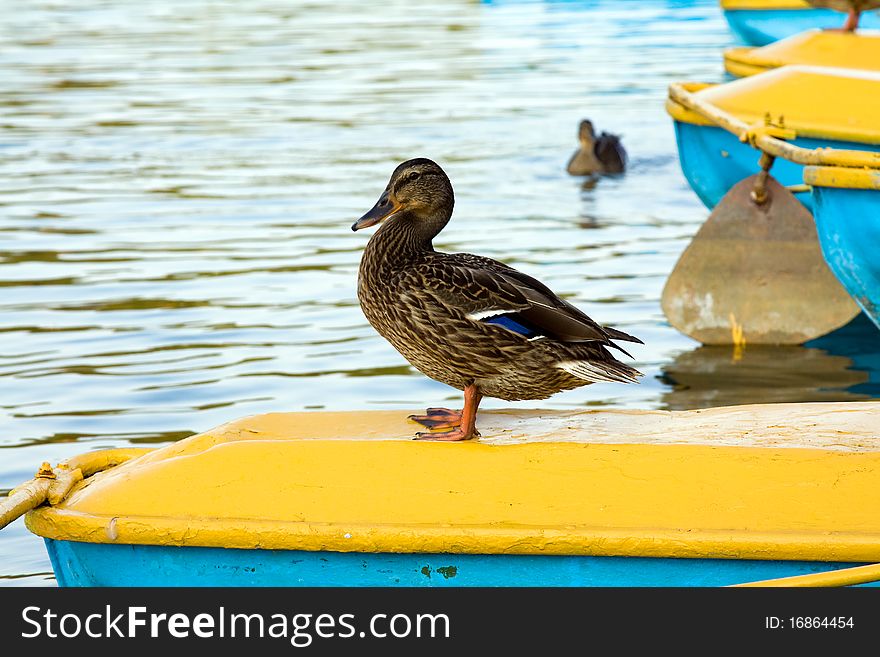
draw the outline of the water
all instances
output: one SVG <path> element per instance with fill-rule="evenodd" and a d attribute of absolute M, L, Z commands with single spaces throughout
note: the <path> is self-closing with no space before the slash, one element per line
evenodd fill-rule
<path fill-rule="evenodd" d="M 864 319 L 807 347 L 748 349 L 739 361 L 728 348 L 704 348 L 669 327 L 658 305 L 663 282 L 706 213 L 680 174 L 670 121 L 662 108 L 669 81 L 722 81 L 721 49 L 733 43 L 715 1 L 612 0 L 588 2 L 354 2 L 212 1 L 6 2 L 0 34 L 0 491 L 29 478 L 43 459 L 53 462 L 96 448 L 163 444 L 247 414 L 310 409 L 410 409 L 458 402 L 458 393 L 417 373 L 367 325 L 355 300 L 356 269 L 367 234 L 350 232 L 350 223 L 373 205 L 397 162 L 427 156 L 444 165 L 457 192 L 456 213 L 437 246 L 494 256 L 538 277 L 597 319 L 643 338 L 632 350 L 645 379 L 639 386 L 597 384 L 539 402 L 545 408 L 599 407 L 688 408 L 762 401 L 851 400 L 880 397 L 880 350 L 875 329 Z M 563 171 L 583 117 L 622 136 L 632 161 L 628 174 L 586 185 Z M 0 533 L 0 585 L 54 584 L 42 543 L 17 522 Z M 484 407 L 508 405 L 488 398 Z"/>

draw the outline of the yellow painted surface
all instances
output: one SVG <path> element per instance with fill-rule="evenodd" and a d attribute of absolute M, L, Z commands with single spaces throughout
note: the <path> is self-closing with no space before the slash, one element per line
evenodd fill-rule
<path fill-rule="evenodd" d="M 717 85 L 689 84 L 682 85 L 696 97 L 748 124 L 763 124 L 767 113 L 776 124 L 782 116 L 785 128 L 796 130 L 797 136 L 880 145 L 880 73 L 827 67 L 797 66 L 785 66 L 764 73 Z M 670 99 L 665 106 L 675 120 L 700 125 L 714 125 L 711 121 Z"/>
<path fill-rule="evenodd" d="M 880 564 L 872 564 L 868 565 L 841 569 L 820 573 L 813 573 L 804 575 L 752 582 L 735 585 L 735 587 L 833 587 L 850 586 L 880 581 Z"/>
<path fill-rule="evenodd" d="M 880 472 L 879 403 L 856 402 L 732 407 L 705 411 L 491 412 L 479 414 L 482 440 L 459 443 L 411 441 L 415 425 L 405 421 L 405 412 L 272 414 L 247 418 L 145 454 L 82 482 L 61 505 L 33 510 L 26 519 L 31 531 L 51 538 L 97 542 L 348 551 L 622 555 L 861 561 L 880 560 Z M 531 441 L 528 429 L 544 426 L 557 437 L 536 431 Z M 618 435 L 619 442 L 602 442 L 601 432 Z M 724 444 L 742 435 L 749 447 Z"/>
<path fill-rule="evenodd" d="M 756 64 L 749 63 L 747 59 L 740 56 L 743 52 L 751 50 L 751 48 L 745 47 L 738 47 L 725 51 L 724 57 L 724 66 L 726 71 L 738 78 L 748 77 L 768 70 L 768 67 L 761 66 Z"/>
<path fill-rule="evenodd" d="M 740 47 L 728 49 L 724 54 L 724 66 L 730 73 L 742 77 L 787 65 L 806 65 L 848 68 L 875 71 L 880 71 L 880 32 L 861 30 L 857 33 L 821 30 L 816 29 L 803 32 L 759 48 Z"/>
<path fill-rule="evenodd" d="M 36 478 L 12 490 L 6 498 L 0 498 L 0 529 L 4 528 L 26 512 L 42 504 L 47 498 L 51 482 L 49 479 Z"/>
<path fill-rule="evenodd" d="M 808 9 L 812 7 L 804 0 L 721 0 L 720 4 L 723 10 L 766 9 Z"/>
<path fill-rule="evenodd" d="M 864 168 L 860 169 L 837 167 L 809 166 L 804 169 L 804 182 L 809 185 L 825 187 L 830 187 L 854 189 L 880 190 L 880 170 Z"/>
<path fill-rule="evenodd" d="M 131 459 L 154 451 L 149 448 L 117 448 L 90 452 L 71 458 L 63 464 L 69 469 L 80 469 L 84 477 L 88 477 L 100 471 L 115 467 Z"/>

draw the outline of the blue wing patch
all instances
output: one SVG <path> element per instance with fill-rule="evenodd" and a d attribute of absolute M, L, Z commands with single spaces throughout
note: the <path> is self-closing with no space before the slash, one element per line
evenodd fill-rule
<path fill-rule="evenodd" d="M 529 339 L 543 334 L 518 317 L 516 313 L 510 314 L 499 315 L 481 320 L 486 323 L 496 324 L 521 335 Z"/>

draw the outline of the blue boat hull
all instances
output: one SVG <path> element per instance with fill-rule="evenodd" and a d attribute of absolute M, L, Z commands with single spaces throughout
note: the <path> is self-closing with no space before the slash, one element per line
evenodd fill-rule
<path fill-rule="evenodd" d="M 808 9 L 725 10 L 725 16 L 732 31 L 738 40 L 745 45 L 756 46 L 763 46 L 776 41 L 812 28 L 839 28 L 844 24 L 845 14 L 828 9 Z M 876 12 L 866 12 L 861 17 L 859 25 L 862 29 L 880 29 L 880 15 Z"/>
<path fill-rule="evenodd" d="M 719 586 L 847 568 L 858 564 L 817 562 L 617 557 L 438 554 L 342 553 L 281 550 L 243 550 L 216 548 L 97 544 L 46 539 L 47 548 L 59 586 L 532 586 Z"/>
<path fill-rule="evenodd" d="M 880 328 L 880 190 L 838 188 L 814 186 L 812 190 L 814 213 L 819 239 L 826 262 L 849 293 L 876 325 Z"/>
<path fill-rule="evenodd" d="M 690 185 L 700 199 L 711 210 L 734 185 L 743 179 L 758 172 L 759 151 L 739 141 L 737 137 L 722 128 L 674 121 L 679 157 L 682 170 Z M 786 186 L 803 184 L 803 166 L 778 157 L 771 170 L 772 177 Z M 808 149 L 828 147 L 880 152 L 880 147 L 839 141 L 798 138 L 790 143 Z M 813 201 L 808 191 L 794 194 L 809 210 L 813 211 Z"/>

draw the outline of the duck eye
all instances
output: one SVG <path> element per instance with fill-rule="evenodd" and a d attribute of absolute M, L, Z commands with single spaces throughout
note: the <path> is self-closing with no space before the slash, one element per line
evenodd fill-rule
<path fill-rule="evenodd" d="M 408 179 L 409 181 L 413 181 L 419 178 L 420 177 L 420 173 L 416 171 L 412 172 L 408 174 Z"/>

